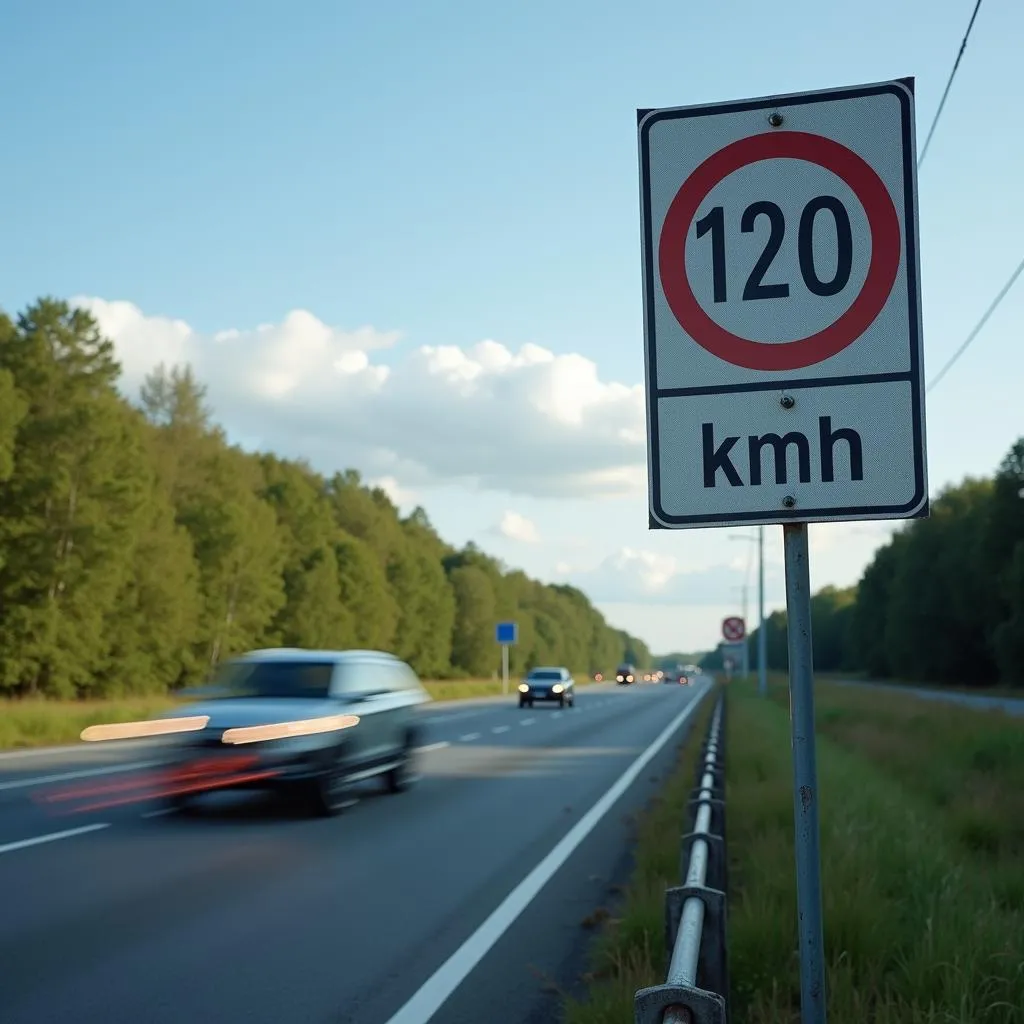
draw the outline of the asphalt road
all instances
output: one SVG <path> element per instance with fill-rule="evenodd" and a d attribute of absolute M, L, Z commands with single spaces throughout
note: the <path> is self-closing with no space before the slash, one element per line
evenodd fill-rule
<path fill-rule="evenodd" d="M 706 679 L 695 686 L 588 687 L 577 693 L 577 707 L 518 710 L 511 699 L 428 706 L 419 786 L 407 794 L 387 796 L 379 782 L 367 784 L 359 804 L 337 819 L 312 820 L 259 794 L 216 795 L 194 816 L 165 815 L 146 804 L 57 819 L 34 798 L 69 781 L 129 779 L 154 753 L 151 748 L 66 750 L 0 757 L 0 1018 L 5 1024 L 217 1022 L 343 1024 L 536 1024 L 557 1020 L 558 989 L 573 988 L 584 968 L 588 933 L 582 923 L 628 876 L 631 815 L 655 793 L 687 733 L 696 699 L 710 686 Z"/>
<path fill-rule="evenodd" d="M 957 704 L 971 708 L 982 710 L 999 710 L 1011 715 L 1024 716 L 1024 699 L 978 694 L 968 694 L 955 691 L 879 683 L 846 681 L 837 681 L 841 685 L 865 687 L 913 695 L 921 699 Z"/>

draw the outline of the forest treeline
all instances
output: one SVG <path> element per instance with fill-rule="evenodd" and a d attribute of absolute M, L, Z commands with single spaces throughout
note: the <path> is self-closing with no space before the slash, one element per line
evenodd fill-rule
<path fill-rule="evenodd" d="M 1003 684 L 1024 688 L 1024 437 L 1009 450 L 992 479 L 971 478 L 942 492 L 932 505 L 930 518 L 908 522 L 877 552 L 855 588 L 826 587 L 812 597 L 812 631 L 815 667 L 822 672 L 863 672 L 872 677 L 963 686 Z M 787 670 L 786 612 L 774 612 L 765 623 L 769 668 Z M 754 629 L 751 652 L 756 665 L 757 635 Z"/>
<path fill-rule="evenodd" d="M 13 320 L 0 313 L 0 692 L 8 696 L 103 697 L 158 693 L 201 681 L 223 658 L 247 649 L 275 646 L 383 649 L 408 660 L 424 678 L 491 675 L 501 663 L 493 632 L 497 620 L 512 619 L 519 623 L 519 642 L 510 650 L 513 673 L 540 663 L 565 664 L 577 672 L 608 671 L 621 659 L 647 665 L 651 654 L 641 641 L 609 625 L 580 590 L 567 586 L 546 585 L 506 567 L 471 544 L 458 551 L 441 539 L 420 507 L 404 518 L 381 489 L 366 486 L 352 469 L 326 478 L 303 462 L 245 451 L 229 443 L 207 407 L 204 390 L 188 367 L 160 367 L 149 376 L 135 401 L 119 393 L 120 366 L 92 316 L 59 300 L 44 298 Z"/>

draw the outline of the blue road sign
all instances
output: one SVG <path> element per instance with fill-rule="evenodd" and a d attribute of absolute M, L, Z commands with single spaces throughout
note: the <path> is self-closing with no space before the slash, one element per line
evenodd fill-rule
<path fill-rule="evenodd" d="M 498 644 L 504 645 L 517 643 L 517 623 L 513 622 L 502 622 L 497 624 L 496 629 L 496 639 Z"/>

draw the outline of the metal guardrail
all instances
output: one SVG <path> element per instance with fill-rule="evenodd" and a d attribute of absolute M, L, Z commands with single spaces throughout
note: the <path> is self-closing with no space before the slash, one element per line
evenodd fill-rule
<path fill-rule="evenodd" d="M 683 836 L 680 862 L 683 885 L 666 890 L 666 939 L 671 958 L 665 984 L 636 991 L 634 1003 L 634 1024 L 726 1024 L 728 981 L 726 941 L 726 862 L 724 784 L 725 696 L 720 693 L 702 750 L 693 796 L 688 803 L 688 812 L 694 812 L 693 830 Z"/>

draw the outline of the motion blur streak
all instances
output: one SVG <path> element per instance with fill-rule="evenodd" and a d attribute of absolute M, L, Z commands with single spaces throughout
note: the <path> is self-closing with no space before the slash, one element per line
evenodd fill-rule
<path fill-rule="evenodd" d="M 84 729 L 80 735 L 82 741 L 93 742 L 110 740 L 143 738 L 201 730 L 206 727 L 209 720 L 208 716 L 195 716 L 124 723 L 116 723 L 90 726 Z"/>
<path fill-rule="evenodd" d="M 234 728 L 226 730 L 222 737 L 222 742 L 235 745 L 298 737 L 340 730 L 353 727 L 359 723 L 359 717 L 351 715 L 343 715 L 316 719 L 268 725 Z"/>
<path fill-rule="evenodd" d="M 36 800 L 47 805 L 75 803 L 65 809 L 67 813 L 82 813 L 162 799 L 174 796 L 207 791 L 268 779 L 279 773 L 274 769 L 250 770 L 256 761 L 255 757 L 233 758 L 230 764 L 204 770 L 175 770 L 141 775 L 131 780 L 88 786 L 77 786 L 40 795 Z"/>

